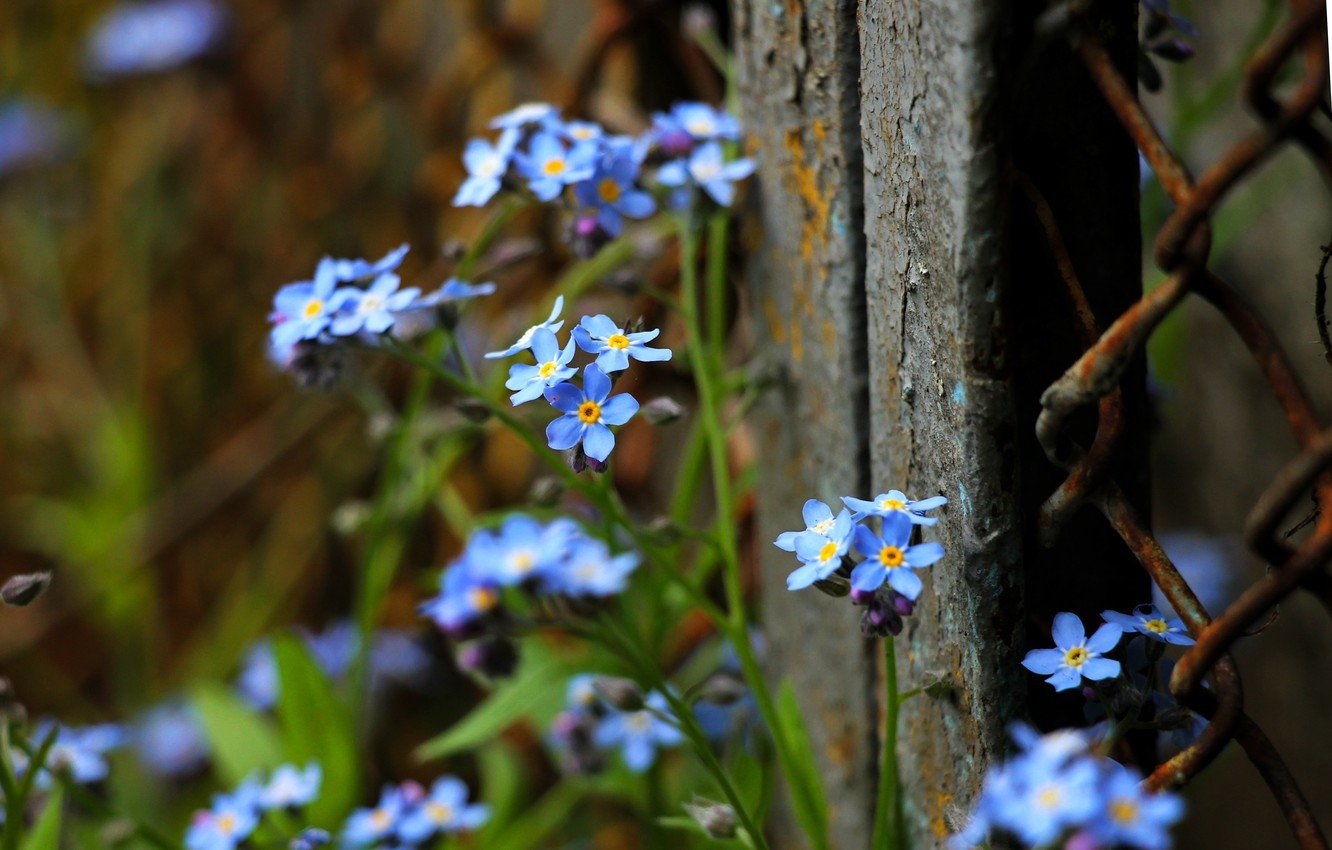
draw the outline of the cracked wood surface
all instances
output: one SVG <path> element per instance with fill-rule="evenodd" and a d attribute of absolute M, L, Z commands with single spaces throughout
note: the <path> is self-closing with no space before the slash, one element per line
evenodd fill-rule
<path fill-rule="evenodd" d="M 861 155 L 856 83 L 859 70 L 855 3 L 830 0 L 803 3 L 748 0 L 734 4 L 742 116 L 759 162 L 756 179 L 762 237 L 749 253 L 750 285 L 744 310 L 766 356 L 782 365 L 785 377 L 752 418 L 761 447 L 758 540 L 770 671 L 792 680 L 821 767 L 830 808 L 830 847 L 866 847 L 872 823 L 874 756 L 874 669 L 870 645 L 859 635 L 858 618 L 845 599 L 833 599 L 812 590 L 796 594 L 785 589 L 785 577 L 795 565 L 794 557 L 769 545 L 779 532 L 799 526 L 801 504 L 811 496 L 840 507 L 839 496 L 863 493 L 869 485 L 865 386 L 863 236 L 860 194 Z M 777 848 L 800 847 L 799 831 L 787 821 L 773 828 Z"/>
<path fill-rule="evenodd" d="M 736 46 L 745 124 L 758 158 L 760 236 L 752 257 L 747 312 L 761 348 L 785 367 L 785 380 L 756 418 L 763 455 L 758 492 L 763 601 L 774 678 L 790 677 L 799 696 L 828 789 L 832 848 L 869 846 L 882 695 L 877 645 L 859 638 L 854 608 L 813 591 L 790 595 L 783 585 L 794 559 L 768 545 L 777 532 L 798 526 L 803 499 L 875 494 L 896 486 L 919 498 L 938 493 L 951 500 L 927 535 L 946 547 L 896 648 L 903 690 L 941 679 L 953 686 L 944 698 L 915 698 L 904 707 L 899 753 L 911 847 L 940 847 L 971 803 L 987 765 L 1007 751 L 1006 724 L 1029 709 L 1052 726 L 1063 709 L 1028 700 L 1030 682 L 1018 665 L 1029 629 L 1044 630 L 1054 609 L 1082 611 L 1090 600 L 1130 606 L 1143 581 L 1126 553 L 1084 522 L 1050 553 L 1035 546 L 1031 517 L 1061 476 L 1034 444 L 1035 394 L 1081 350 L 1065 330 L 1061 284 L 1042 240 L 1032 238 L 1029 212 L 1010 196 L 1010 153 L 1077 233 L 1068 241 L 1098 316 L 1113 316 L 1140 292 L 1133 151 L 1083 80 L 1053 48 L 1024 83 L 1012 67 L 1040 4 L 1017 0 L 865 0 L 855 3 L 746 0 L 736 7 Z M 1131 64 L 1136 48 L 1131 5 L 1124 4 L 1102 28 L 1117 32 L 1117 56 Z M 1125 385 L 1131 418 L 1141 420 L 1141 371 Z M 1131 468 L 1147 469 L 1140 429 L 1127 443 Z M 800 846 L 795 828 L 775 828 L 778 847 Z M 1145 476 L 1125 483 L 1141 494 Z M 1086 569 L 1067 570 L 1070 556 Z"/>

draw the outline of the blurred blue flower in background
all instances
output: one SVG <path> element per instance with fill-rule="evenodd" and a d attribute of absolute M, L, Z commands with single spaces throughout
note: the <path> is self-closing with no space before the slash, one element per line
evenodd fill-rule
<path fill-rule="evenodd" d="M 322 767 L 316 762 L 310 762 L 302 769 L 290 764 L 281 765 L 273 771 L 268 781 L 259 792 L 258 802 L 260 809 L 296 809 L 308 805 L 318 797 L 323 778 Z"/>
<path fill-rule="evenodd" d="M 460 780 L 451 776 L 444 776 L 434 782 L 427 796 L 407 812 L 398 826 L 398 834 L 404 841 L 415 844 L 424 843 L 434 836 L 476 829 L 490 818 L 490 808 L 483 804 L 468 803 L 468 787 Z"/>
<path fill-rule="evenodd" d="M 559 566 L 547 574 L 545 584 L 548 591 L 573 596 L 592 596 L 603 597 L 622 592 L 627 587 L 627 578 L 640 563 L 640 556 L 633 551 L 613 556 L 605 542 L 590 538 L 579 538 L 569 548 L 567 556 Z"/>
<path fill-rule="evenodd" d="M 375 806 L 356 810 L 348 819 L 342 831 L 342 840 L 345 845 L 353 847 L 373 846 L 389 839 L 396 833 L 401 819 L 408 809 L 408 803 L 402 790 L 391 785 L 384 788 L 378 801 Z"/>
<path fill-rule="evenodd" d="M 234 850 L 252 834 L 259 824 L 258 795 L 258 785 L 247 781 L 233 793 L 215 795 L 210 809 L 197 812 L 186 833 L 185 844 L 187 850 Z"/>
<path fill-rule="evenodd" d="M 130 731 L 131 743 L 141 762 L 153 773 L 164 778 L 173 779 L 189 776 L 201 770 L 206 764 L 210 754 L 210 749 L 195 711 L 187 702 L 171 700 L 142 713 Z"/>
<path fill-rule="evenodd" d="M 622 217 L 642 219 L 652 215 L 657 207 L 650 194 L 637 187 L 644 150 L 626 138 L 615 143 L 608 143 L 606 150 L 592 175 L 574 186 L 574 195 L 579 204 L 596 211 L 597 221 L 610 237 L 618 236 L 623 230 Z"/>
<path fill-rule="evenodd" d="M 229 19 L 224 7 L 210 0 L 147 0 L 143 2 L 121 3 L 101 17 L 87 41 L 86 68 L 96 77 L 108 78 L 158 72 L 173 69 L 211 52 L 222 43 Z"/>
<path fill-rule="evenodd" d="M 654 691 L 647 695 L 642 709 L 625 712 L 609 709 L 596 728 L 593 737 L 599 747 L 620 750 L 625 764 L 632 772 L 644 772 L 656 761 L 658 749 L 676 746 L 685 740 L 679 729 L 665 718 L 670 716 L 669 704 L 662 694 Z"/>
<path fill-rule="evenodd" d="M 550 128 L 559 124 L 559 110 L 551 104 L 538 102 L 531 102 L 522 104 L 509 111 L 498 116 L 491 120 L 490 125 L 491 129 L 522 129 L 533 127 Z"/>
<path fill-rule="evenodd" d="M 399 290 L 400 278 L 394 273 L 383 273 L 364 289 L 351 287 L 339 289 L 335 295 L 331 307 L 334 315 L 328 329 L 334 336 L 349 336 L 363 331 L 373 334 L 381 334 L 393 327 L 397 313 L 410 309 L 419 299 L 421 291 L 417 286 Z"/>
<path fill-rule="evenodd" d="M 61 136 L 60 131 L 60 112 L 32 100 L 15 99 L 0 102 L 0 176 L 49 162 L 59 154 Z"/>
<path fill-rule="evenodd" d="M 51 771 L 65 772 L 75 783 L 85 785 L 99 782 L 107 778 L 109 772 L 108 753 L 125 745 L 129 737 L 121 726 L 110 724 L 101 724 L 84 727 L 75 727 L 44 720 L 35 726 L 32 737 L 34 741 L 41 742 L 54 731 L 56 738 L 35 781 L 36 787 L 47 788 L 52 785 Z"/>
<path fill-rule="evenodd" d="M 464 151 L 463 160 L 468 176 L 460 186 L 452 202 L 454 206 L 483 206 L 501 189 L 504 176 L 508 171 L 521 134 L 515 129 L 504 130 L 495 143 L 479 138 L 469 141 Z"/>
<path fill-rule="evenodd" d="M 698 186 L 720 206 L 730 206 L 735 196 L 735 183 L 750 176 L 755 171 L 755 161 L 746 158 L 727 162 L 722 146 L 716 142 L 706 142 L 691 152 L 687 159 L 678 159 L 663 164 L 657 172 L 657 180 L 663 185 L 671 187 Z"/>

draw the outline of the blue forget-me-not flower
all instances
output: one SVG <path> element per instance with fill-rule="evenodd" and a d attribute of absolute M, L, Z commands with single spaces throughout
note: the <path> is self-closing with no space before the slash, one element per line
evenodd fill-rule
<path fill-rule="evenodd" d="M 516 155 L 519 169 L 528 180 L 528 187 L 539 200 L 547 202 L 555 199 L 566 186 L 589 178 L 593 175 L 597 150 L 596 146 L 591 144 L 578 144 L 568 147 L 556 136 L 547 132 L 538 132 L 532 138 L 526 152 Z"/>
<path fill-rule="evenodd" d="M 282 765 L 274 769 L 267 783 L 262 786 L 258 798 L 259 807 L 266 810 L 273 809 L 296 809 L 309 805 L 318 797 L 323 779 L 322 766 L 316 762 L 310 762 L 303 769 L 291 764 Z"/>
<path fill-rule="evenodd" d="M 934 525 L 938 518 L 926 516 L 924 512 L 946 505 L 948 501 L 944 496 L 935 496 L 920 500 L 910 500 L 898 489 L 879 494 L 869 501 L 850 497 L 843 497 L 844 504 L 856 513 L 856 520 L 872 516 L 884 517 L 892 513 L 901 513 L 906 515 L 912 523 L 922 525 Z"/>
<path fill-rule="evenodd" d="M 581 443 L 586 456 L 604 462 L 614 448 L 616 438 L 608 426 L 622 426 L 637 413 L 640 404 L 628 393 L 610 395 L 611 381 L 602 369 L 594 363 L 585 366 L 583 388 L 568 382 L 547 389 L 544 396 L 562 415 L 547 425 L 546 433 L 549 446 L 557 450 L 570 449 Z"/>
<path fill-rule="evenodd" d="M 403 840 L 412 844 L 420 844 L 435 836 L 473 830 L 483 825 L 490 818 L 490 808 L 485 804 L 469 803 L 467 786 L 457 777 L 445 776 L 436 780 L 425 798 L 415 805 L 402 817 L 398 826 L 398 834 Z"/>
<path fill-rule="evenodd" d="M 894 512 L 883 518 L 882 536 L 863 526 L 856 527 L 854 538 L 857 550 L 867 557 L 851 573 L 851 584 L 854 589 L 866 592 L 878 590 L 885 582 L 894 590 L 913 602 L 922 590 L 922 583 L 915 570 L 931 566 L 944 556 L 943 545 L 933 541 L 910 545 L 912 522 L 904 512 Z"/>
<path fill-rule="evenodd" d="M 756 168 L 753 159 L 745 158 L 727 162 L 720 142 L 711 141 L 700 145 L 685 159 L 673 160 L 662 165 L 657 172 L 657 179 L 662 185 L 674 187 L 698 186 L 720 206 L 729 206 L 735 198 L 735 183 L 750 176 Z"/>
<path fill-rule="evenodd" d="M 640 773 L 648 769 L 656 761 L 658 749 L 679 745 L 684 739 L 679 729 L 665 719 L 669 714 L 669 705 L 663 694 L 653 691 L 646 696 L 643 708 L 635 711 L 622 712 L 607 707 L 607 713 L 596 727 L 593 738 L 598 746 L 607 749 L 619 749 L 625 764 L 631 771 Z"/>
<path fill-rule="evenodd" d="M 596 211 L 597 222 L 610 237 L 618 236 L 623 230 L 622 218 L 642 219 L 654 214 L 656 207 L 651 195 L 636 186 L 641 167 L 644 149 L 628 140 L 621 144 L 610 143 L 592 175 L 574 186 L 574 196 L 580 205 Z"/>
<path fill-rule="evenodd" d="M 787 577 L 788 590 L 799 590 L 827 578 L 841 566 L 842 560 L 850 548 L 854 525 L 850 512 L 843 510 L 832 522 L 826 534 L 801 533 L 795 540 L 795 553 L 803 564 Z"/>
<path fill-rule="evenodd" d="M 1117 645 L 1122 634 L 1122 627 L 1113 623 L 1105 623 L 1088 639 L 1082 621 L 1074 614 L 1062 611 L 1054 619 L 1052 633 L 1057 648 L 1031 650 L 1021 664 L 1031 672 L 1048 677 L 1045 681 L 1053 686 L 1057 692 L 1077 687 L 1084 677 L 1093 682 L 1118 677 L 1121 667 L 1120 662 L 1103 656 Z"/>
<path fill-rule="evenodd" d="M 655 362 L 671 360 L 672 353 L 669 349 L 649 347 L 645 344 L 660 335 L 660 329 L 631 333 L 627 333 L 605 314 L 585 316 L 572 331 L 572 338 L 583 351 L 597 355 L 596 364 L 603 372 L 610 373 L 626 370 L 630 358 L 644 362 Z"/>
<path fill-rule="evenodd" d="M 510 401 L 515 406 L 541 397 L 545 389 L 567 380 L 576 374 L 576 368 L 569 365 L 575 353 L 575 341 L 571 338 L 561 351 L 555 333 L 545 327 L 538 327 L 533 331 L 531 350 L 536 360 L 535 364 L 515 364 L 511 366 L 505 385 L 508 389 L 516 391 L 510 396 Z"/>
<path fill-rule="evenodd" d="M 1178 645 L 1192 645 L 1196 642 L 1188 633 L 1181 618 L 1167 618 L 1155 605 L 1144 605 L 1136 608 L 1132 615 L 1109 610 L 1103 612 L 1102 616 L 1105 621 L 1119 626 L 1125 631 L 1135 631 L 1157 641 Z"/>
<path fill-rule="evenodd" d="M 113 8 L 100 19 L 87 42 L 86 66 L 93 75 L 107 78 L 171 70 L 208 53 L 220 44 L 228 23 L 228 17 L 223 6 L 211 0 L 149 0 L 145 2 L 122 3 Z"/>
<path fill-rule="evenodd" d="M 565 323 L 558 318 L 562 311 L 564 302 L 563 294 L 556 298 L 548 319 L 530 327 L 511 345 L 502 350 L 489 352 L 483 356 L 488 359 L 497 359 L 513 355 L 532 347 L 532 342 L 538 328 L 545 328 L 553 333 L 559 331 Z"/>
<path fill-rule="evenodd" d="M 503 179 L 510 167 L 521 133 L 515 129 L 508 129 L 501 133 L 499 139 L 492 143 L 484 139 L 471 139 L 464 150 L 463 160 L 468 176 L 461 185 L 452 202 L 454 206 L 484 206 L 501 189 Z"/>

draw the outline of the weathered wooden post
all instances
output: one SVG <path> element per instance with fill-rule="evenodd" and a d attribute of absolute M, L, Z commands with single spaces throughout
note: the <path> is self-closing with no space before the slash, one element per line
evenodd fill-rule
<path fill-rule="evenodd" d="M 1140 292 L 1135 153 L 1077 69 L 1059 33 L 1026 79 L 1018 79 L 1040 4 L 983 0 L 742 1 L 736 5 L 736 40 L 745 124 L 757 147 L 762 235 L 751 260 L 750 319 L 763 345 L 788 368 L 785 382 L 757 418 L 766 456 L 760 492 L 760 545 L 796 523 L 801 502 L 902 487 L 917 498 L 941 492 L 951 501 L 934 533 L 950 553 L 936 568 L 897 648 L 897 668 L 906 688 L 937 679 L 951 684 L 951 694 L 907 703 L 899 749 L 912 847 L 939 847 L 970 802 L 988 763 L 1004 752 L 1006 723 L 1027 711 L 1028 681 L 1018 666 L 1028 624 L 1047 626 L 1055 608 L 1091 616 L 1098 601 L 1135 599 L 1146 587 L 1127 552 L 1099 531 L 1077 546 L 1043 550 L 1035 541 L 1034 517 L 1062 473 L 1046 461 L 1032 435 L 1040 390 L 1080 353 L 1064 287 L 1024 199 L 1011 189 L 1015 168 L 1049 192 L 1057 214 L 1080 231 L 1067 241 L 1097 314 L 1111 317 Z M 880 649 L 857 636 L 857 616 L 844 601 L 784 590 L 791 557 L 764 550 L 764 605 L 775 673 L 795 683 L 829 790 L 832 847 L 869 847 L 882 699 Z M 1115 33 L 1120 58 L 1132 63 L 1136 43 L 1132 5 L 1119 4 L 1099 25 Z M 1122 460 L 1146 472 L 1142 440 L 1131 437 Z M 1129 401 L 1129 435 L 1139 428 L 1141 374 Z M 1105 584 L 1098 598 L 1078 598 L 1089 579 Z M 1062 564 L 1073 576 L 1051 579 Z"/>

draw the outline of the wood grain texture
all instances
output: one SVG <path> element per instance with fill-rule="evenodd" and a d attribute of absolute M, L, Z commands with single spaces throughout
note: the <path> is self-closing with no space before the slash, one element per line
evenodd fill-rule
<path fill-rule="evenodd" d="M 971 802 L 987 764 L 1005 750 L 1005 725 L 1021 708 L 1022 550 L 1016 480 L 1017 448 L 1005 309 L 1006 281 L 1003 225 L 1006 215 L 1000 73 L 1008 4 L 984 0 L 924 0 L 910 3 L 864 0 L 860 6 L 862 74 L 861 111 L 864 145 L 871 442 L 873 493 L 899 486 L 917 499 L 937 492 L 951 500 L 927 538 L 941 540 L 949 554 L 935 567 L 898 647 L 898 670 L 905 689 L 942 678 L 954 686 L 950 698 L 915 698 L 904 707 L 899 753 L 912 847 L 939 847 Z"/>
<path fill-rule="evenodd" d="M 759 164 L 757 182 L 761 240 L 750 250 L 746 314 L 762 355 L 781 365 L 784 378 L 752 418 L 761 450 L 758 488 L 762 601 L 773 678 L 790 677 L 798 696 L 823 773 L 830 809 L 830 846 L 837 848 L 866 847 L 873 818 L 874 674 L 872 647 L 859 635 L 858 618 L 847 602 L 812 591 L 788 593 L 784 577 L 797 565 L 793 556 L 767 545 L 779 532 L 800 526 L 800 506 L 811 496 L 838 506 L 838 497 L 862 492 L 868 487 L 861 158 L 858 100 L 859 51 L 854 2 L 746 0 L 735 4 L 736 44 L 742 115 Z M 800 846 L 799 831 L 781 823 L 772 832 L 779 848 Z"/>

